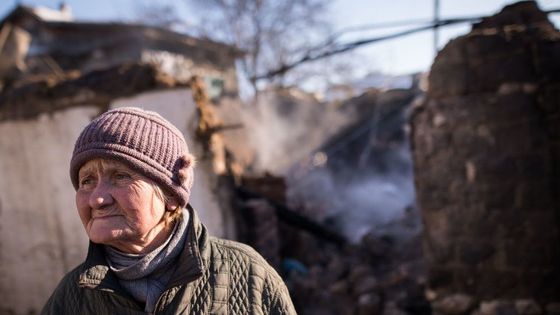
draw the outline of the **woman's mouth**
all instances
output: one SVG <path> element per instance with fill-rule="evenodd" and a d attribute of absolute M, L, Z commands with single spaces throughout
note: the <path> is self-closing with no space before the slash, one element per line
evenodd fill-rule
<path fill-rule="evenodd" d="M 104 219 L 114 217 L 122 216 L 123 215 L 115 214 L 107 214 L 105 215 L 96 215 L 92 216 L 92 219 Z"/>

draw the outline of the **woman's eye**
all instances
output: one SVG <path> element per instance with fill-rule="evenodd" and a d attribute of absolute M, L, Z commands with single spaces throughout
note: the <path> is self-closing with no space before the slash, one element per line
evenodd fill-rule
<path fill-rule="evenodd" d="M 81 178 L 79 185 L 81 186 L 85 186 L 90 185 L 93 181 L 93 179 L 89 177 L 87 177 L 82 179 Z"/>
<path fill-rule="evenodd" d="M 114 176 L 115 179 L 118 180 L 123 180 L 131 178 L 131 176 L 129 174 L 125 173 L 115 173 Z"/>

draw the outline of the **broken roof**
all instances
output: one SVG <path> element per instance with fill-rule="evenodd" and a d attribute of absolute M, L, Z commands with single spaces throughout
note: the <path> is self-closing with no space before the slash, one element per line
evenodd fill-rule
<path fill-rule="evenodd" d="M 234 58 L 242 55 L 242 51 L 235 47 L 235 46 L 202 38 L 197 38 L 184 34 L 158 27 L 139 24 L 116 22 L 93 22 L 73 21 L 68 9 L 63 9 L 58 11 L 40 7 L 35 8 L 23 5 L 19 5 L 4 17 L 0 24 L 0 29 L 6 23 L 16 24 L 25 29 L 39 27 L 46 28 L 52 31 L 67 33 L 87 33 L 94 34 L 101 38 L 106 37 L 115 38 L 115 34 L 128 34 L 132 33 L 145 35 L 148 40 L 157 40 L 159 45 L 173 43 L 174 47 L 179 45 L 179 48 L 186 49 L 203 46 L 214 50 L 225 51 L 231 54 Z M 91 45 L 99 44 L 104 41 L 92 41 L 90 37 Z"/>
<path fill-rule="evenodd" d="M 22 82 L 17 82 L 15 86 L 0 92 L 0 121 L 26 119 L 35 117 L 42 113 L 80 105 L 93 105 L 105 107 L 115 98 L 133 95 L 146 91 L 160 89 L 167 89 L 179 87 L 188 87 L 190 83 L 178 81 L 157 69 L 154 65 L 146 64 L 129 64 L 92 72 L 81 76 L 77 73 L 65 73 L 63 77 L 59 77 L 52 75 L 44 75 L 38 76 L 33 80 L 29 79 Z"/>

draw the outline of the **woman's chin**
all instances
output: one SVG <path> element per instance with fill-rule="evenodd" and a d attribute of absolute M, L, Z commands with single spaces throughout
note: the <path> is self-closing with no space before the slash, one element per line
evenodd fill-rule
<path fill-rule="evenodd" d="M 120 218 L 115 217 L 113 218 L 108 218 L 94 219 L 89 228 L 88 233 L 89 238 L 92 242 L 100 244 L 110 245 L 121 240 L 126 237 L 128 227 L 123 225 Z"/>

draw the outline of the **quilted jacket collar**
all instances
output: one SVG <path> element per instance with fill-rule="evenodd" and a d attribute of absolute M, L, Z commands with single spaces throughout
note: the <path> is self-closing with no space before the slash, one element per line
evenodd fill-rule
<path fill-rule="evenodd" d="M 188 233 L 184 248 L 179 256 L 178 267 L 174 272 L 166 288 L 167 289 L 175 286 L 184 285 L 196 279 L 201 276 L 204 268 L 204 261 L 203 256 L 207 256 L 207 247 L 208 237 L 206 227 L 199 220 L 196 211 L 189 205 L 186 206 L 190 214 L 187 230 Z M 123 293 L 124 291 L 120 285 L 116 276 L 109 270 L 102 245 L 90 242 L 87 257 L 82 266 L 78 282 L 78 286 L 108 291 Z"/>

